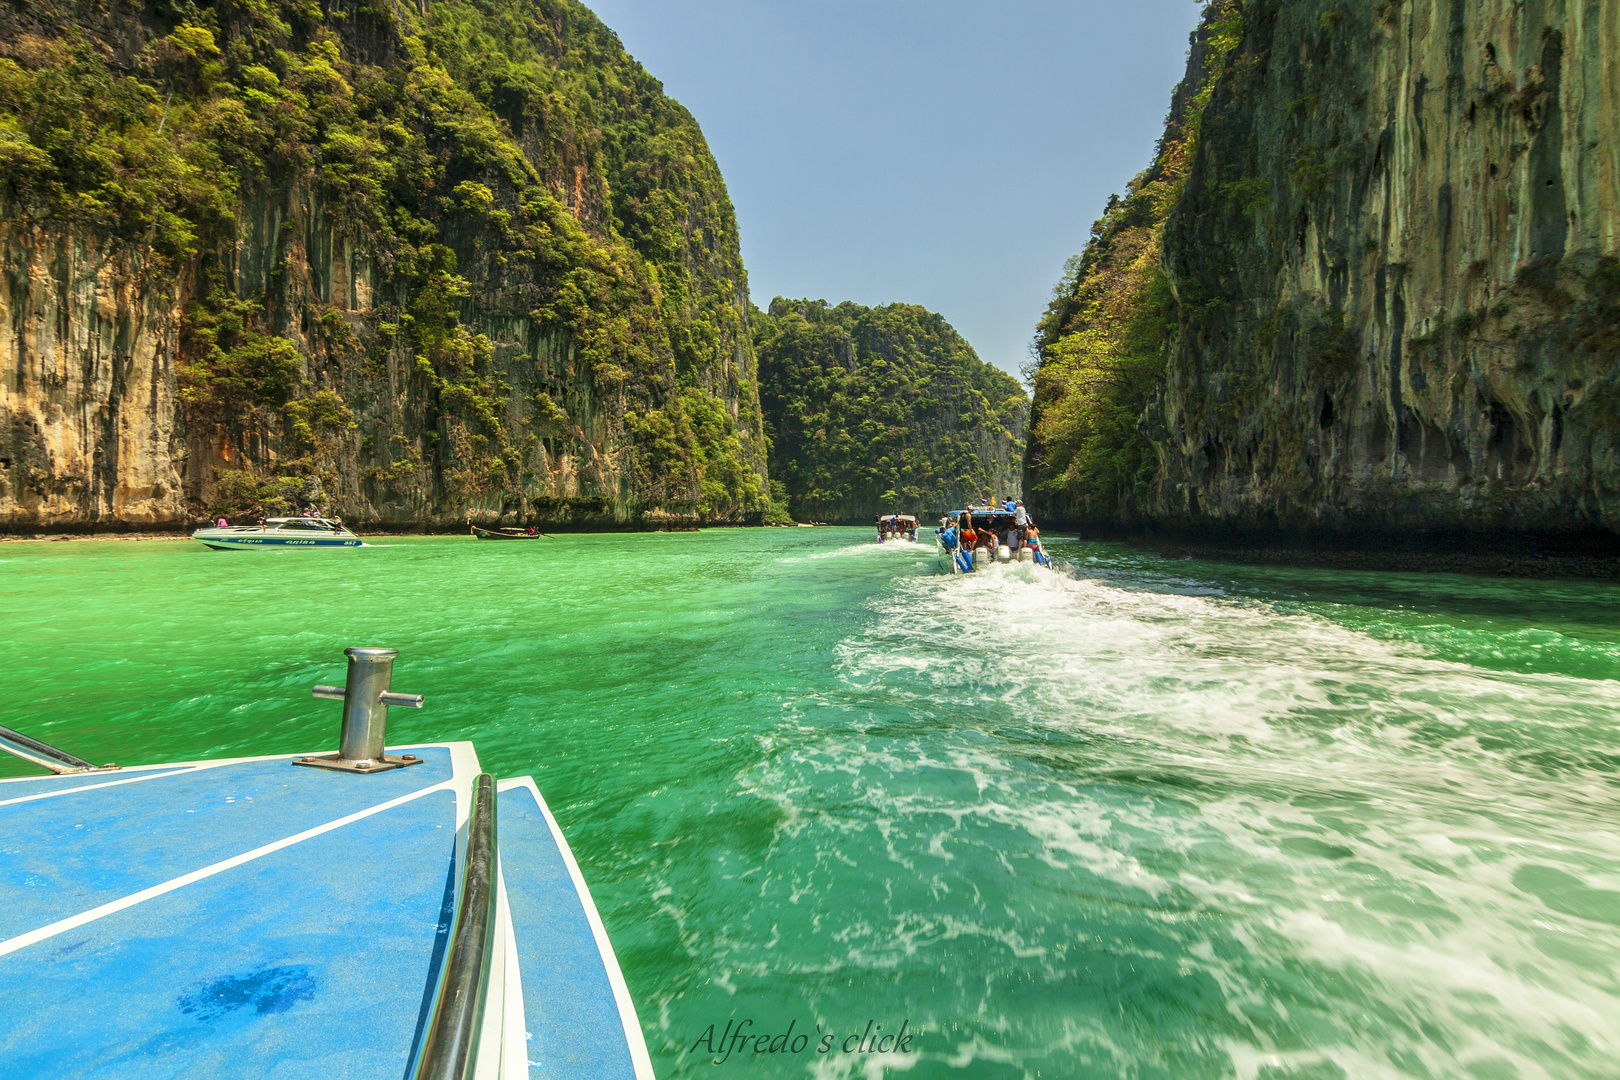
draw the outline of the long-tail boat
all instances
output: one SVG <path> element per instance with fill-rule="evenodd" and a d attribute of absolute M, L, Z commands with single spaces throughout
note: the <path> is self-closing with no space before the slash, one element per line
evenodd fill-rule
<path fill-rule="evenodd" d="M 479 539 L 504 540 L 532 540 L 549 537 L 531 528 L 505 527 L 494 529 L 488 529 L 472 524 L 471 529 L 472 535 Z"/>

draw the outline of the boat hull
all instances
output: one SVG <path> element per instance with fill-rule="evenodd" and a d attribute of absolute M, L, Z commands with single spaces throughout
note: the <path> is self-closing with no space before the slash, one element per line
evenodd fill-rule
<path fill-rule="evenodd" d="M 970 560 L 965 568 L 962 564 L 964 558 L 958 553 L 947 549 L 936 538 L 936 565 L 939 573 L 958 575 L 997 565 L 1018 566 L 1023 565 L 1050 568 L 1050 557 L 1036 556 L 1034 560 L 1027 562 L 1016 556 L 1006 560 L 991 559 L 982 567 Z"/>
<path fill-rule="evenodd" d="M 193 534 L 193 538 L 212 550 L 245 550 L 271 548 L 350 548 L 363 546 L 363 541 L 356 536 L 278 536 L 270 534 L 203 535 L 204 531 Z"/>

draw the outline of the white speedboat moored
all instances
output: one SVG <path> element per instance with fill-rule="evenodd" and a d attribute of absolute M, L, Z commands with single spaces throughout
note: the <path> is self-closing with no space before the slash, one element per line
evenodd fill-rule
<path fill-rule="evenodd" d="M 211 549 L 222 550 L 274 547 L 357 547 L 363 544 L 361 539 L 337 520 L 317 517 L 268 518 L 259 526 L 234 526 L 203 528 L 195 531 L 191 536 Z"/>

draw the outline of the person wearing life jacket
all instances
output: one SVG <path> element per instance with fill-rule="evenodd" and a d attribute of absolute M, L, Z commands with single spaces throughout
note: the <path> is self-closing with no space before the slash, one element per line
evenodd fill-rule
<path fill-rule="evenodd" d="M 950 523 L 954 549 L 952 556 L 958 570 L 964 573 L 971 572 L 973 568 L 972 557 L 973 546 L 976 542 L 976 533 L 971 524 L 971 515 L 965 515 L 965 521 L 961 523 L 953 518 Z"/>

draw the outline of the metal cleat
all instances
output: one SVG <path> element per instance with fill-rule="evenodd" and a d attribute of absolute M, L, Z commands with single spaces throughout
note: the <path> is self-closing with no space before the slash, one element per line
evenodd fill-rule
<path fill-rule="evenodd" d="M 414 755 L 391 756 L 384 753 L 388 705 L 421 709 L 425 703 L 422 696 L 389 691 L 393 664 L 399 650 L 388 648 L 347 648 L 345 653 L 349 659 L 345 686 L 316 685 L 311 689 L 314 698 L 343 701 L 344 705 L 339 752 L 334 756 L 294 758 L 292 764 L 360 773 L 373 773 L 418 764 L 421 759 Z"/>

